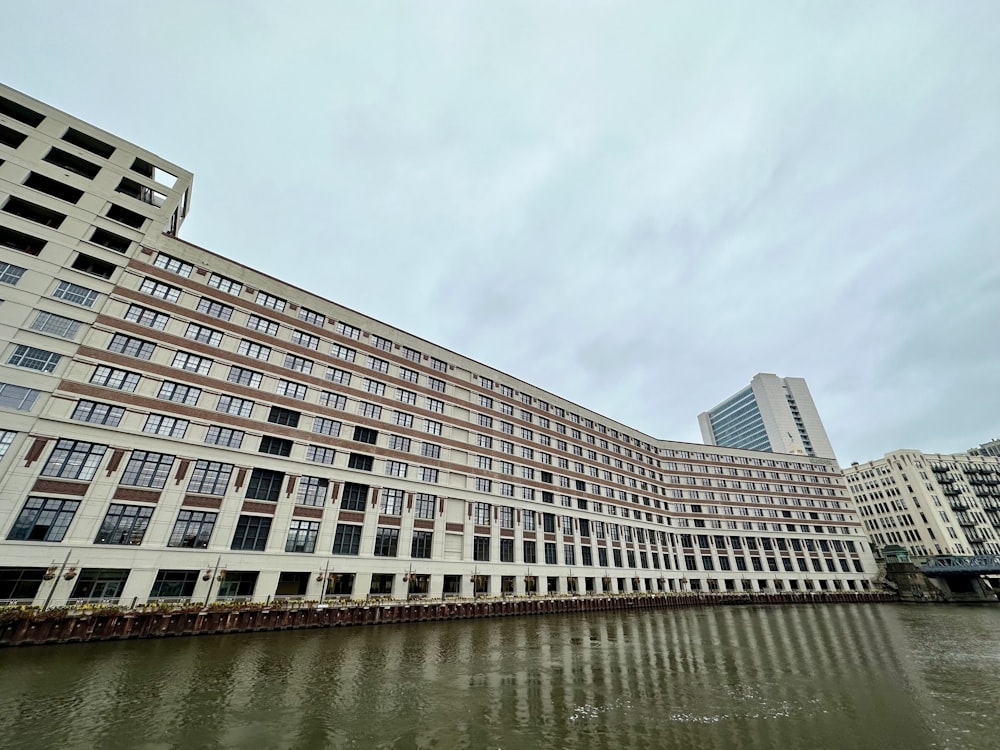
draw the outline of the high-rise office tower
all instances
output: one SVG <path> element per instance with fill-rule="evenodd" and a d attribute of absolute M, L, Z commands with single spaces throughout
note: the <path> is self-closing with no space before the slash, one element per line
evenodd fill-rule
<path fill-rule="evenodd" d="M 835 455 L 805 380 L 800 378 L 780 378 L 774 374 L 760 373 L 753 377 L 750 385 L 698 417 L 703 439 L 707 444 L 781 453 L 814 456 L 835 459 Z"/>

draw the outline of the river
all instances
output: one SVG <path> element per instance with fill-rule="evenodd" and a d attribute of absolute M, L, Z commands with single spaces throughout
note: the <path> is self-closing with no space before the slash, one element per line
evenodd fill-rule
<path fill-rule="evenodd" d="M 956 748 L 1000 748 L 1000 607 L 845 604 L 595 613 L 5 649 L 0 650 L 0 748 L 198 749 L 203 748 L 670 748 L 701 750 L 716 748 Z"/>

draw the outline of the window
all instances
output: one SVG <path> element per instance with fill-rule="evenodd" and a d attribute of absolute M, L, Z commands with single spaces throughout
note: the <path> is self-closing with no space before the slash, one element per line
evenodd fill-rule
<path fill-rule="evenodd" d="M 178 350 L 172 360 L 172 366 L 188 372 L 196 373 L 202 375 L 208 375 L 214 360 Z"/>
<path fill-rule="evenodd" d="M 399 369 L 399 377 L 404 381 L 415 384 L 419 382 L 419 374 L 417 371 L 401 366 Z"/>
<path fill-rule="evenodd" d="M 358 555 L 359 553 L 362 527 L 357 525 L 343 524 L 338 524 L 337 526 L 332 550 L 332 554 L 339 555 Z"/>
<path fill-rule="evenodd" d="M 118 504 L 112 503 L 104 519 L 94 542 L 96 544 L 132 545 L 141 544 L 153 511 L 152 507 Z"/>
<path fill-rule="evenodd" d="M 391 352 L 392 348 L 392 341 L 377 335 L 372 334 L 370 340 L 372 346 L 386 352 Z"/>
<path fill-rule="evenodd" d="M 404 412 L 396 411 L 394 413 L 394 424 L 408 428 L 412 428 L 413 424 L 413 416 Z"/>
<path fill-rule="evenodd" d="M 385 474 L 388 476 L 392 476 L 405 478 L 407 473 L 408 465 L 404 462 L 390 460 L 385 461 Z"/>
<path fill-rule="evenodd" d="M 174 456 L 154 452 L 142 451 L 133 451 L 120 481 L 121 484 L 126 485 L 162 489 L 166 482 L 170 470 L 175 460 Z"/>
<path fill-rule="evenodd" d="M 512 507 L 508 506 L 500 506 L 498 515 L 499 515 L 500 528 L 506 528 L 510 529 L 514 528 L 514 512 Z"/>
<path fill-rule="evenodd" d="M 85 400 L 79 400 L 70 419 L 115 427 L 118 426 L 125 411 L 124 408 L 102 403 Z"/>
<path fill-rule="evenodd" d="M 417 478 L 421 481 L 432 483 L 437 483 L 439 480 L 439 470 L 435 468 L 422 467 L 418 467 L 417 472 Z"/>
<path fill-rule="evenodd" d="M 427 400 L 427 409 L 432 412 L 437 413 L 444 413 L 444 402 L 440 400 L 428 397 Z"/>
<path fill-rule="evenodd" d="M 369 487 L 366 485 L 349 482 L 345 482 L 343 494 L 341 502 L 341 507 L 347 510 L 364 511 Z"/>
<path fill-rule="evenodd" d="M 61 542 L 80 504 L 79 501 L 65 500 L 51 498 L 29 497 L 8 534 L 8 540 Z"/>
<path fill-rule="evenodd" d="M 524 510 L 522 513 L 522 520 L 524 531 L 536 531 L 536 516 L 534 511 Z"/>
<path fill-rule="evenodd" d="M 0 408 L 8 408 L 17 410 L 30 411 L 34 404 L 40 392 L 37 390 L 0 382 Z"/>
<path fill-rule="evenodd" d="M 193 323 L 189 323 L 185 333 L 185 337 L 211 346 L 217 348 L 221 346 L 223 339 L 223 335 L 221 331 Z"/>
<path fill-rule="evenodd" d="M 250 400 L 225 395 L 221 395 L 216 406 L 216 411 L 233 415 L 245 417 L 249 417 L 253 411 L 254 402 Z"/>
<path fill-rule="evenodd" d="M 133 304 L 127 309 L 124 319 L 156 330 L 165 330 L 166 326 L 170 319 L 170 316 L 142 306 Z"/>
<path fill-rule="evenodd" d="M 431 389 L 438 392 L 444 393 L 446 389 L 445 381 L 436 378 L 430 377 L 428 379 L 428 384 Z"/>
<path fill-rule="evenodd" d="M 262 333 L 273 336 L 277 336 L 279 329 L 278 323 L 269 319 L 252 314 L 248 316 L 247 327 Z"/>
<path fill-rule="evenodd" d="M 418 559 L 428 559 L 431 557 L 433 533 L 429 531 L 418 531 L 413 532 L 411 547 L 411 557 Z"/>
<path fill-rule="evenodd" d="M 331 348 L 331 355 L 349 362 L 354 362 L 356 357 L 356 350 L 335 344 Z"/>
<path fill-rule="evenodd" d="M 438 459 L 440 458 L 441 448 L 440 446 L 432 443 L 423 442 L 421 448 L 421 455 L 427 458 Z"/>
<path fill-rule="evenodd" d="M 389 449 L 401 452 L 409 452 L 411 443 L 410 439 L 406 437 L 395 435 L 390 435 L 388 439 L 388 447 Z"/>
<path fill-rule="evenodd" d="M 332 419 L 320 417 L 314 417 L 312 429 L 314 433 L 329 435 L 335 437 L 339 436 L 342 425 L 341 422 Z"/>
<path fill-rule="evenodd" d="M 181 509 L 179 513 L 168 542 L 168 547 L 192 548 L 207 548 L 218 513 L 186 510 Z"/>
<path fill-rule="evenodd" d="M 425 519 L 433 519 L 435 516 L 435 506 L 436 496 L 424 493 L 415 493 L 413 500 L 414 514 L 416 518 Z"/>
<path fill-rule="evenodd" d="M 376 531 L 376 536 L 374 550 L 374 556 L 397 557 L 399 529 L 391 528 L 378 527 Z"/>
<path fill-rule="evenodd" d="M 201 394 L 201 389 L 183 384 L 170 381 L 164 381 L 161 385 L 157 397 L 161 399 L 192 406 L 197 404 Z"/>
<path fill-rule="evenodd" d="M 13 441 L 13 440 L 17 433 L 12 431 L 4 430 L 0 430 L 0 459 L 5 455 Z"/>
<path fill-rule="evenodd" d="M 383 396 L 385 391 L 385 384 L 369 378 L 365 378 L 364 384 L 366 392 L 379 396 Z"/>
<path fill-rule="evenodd" d="M 537 563 L 536 544 L 534 541 L 523 541 L 523 556 L 525 564 L 533 564 Z"/>
<path fill-rule="evenodd" d="M 260 468 L 253 468 L 247 489 L 246 498 L 270 501 L 277 501 L 284 478 L 284 473 Z"/>
<path fill-rule="evenodd" d="M 238 430 L 214 425 L 209 427 L 206 433 L 205 443 L 234 448 L 241 448 L 245 432 Z"/>
<path fill-rule="evenodd" d="M 232 550 L 264 551 L 271 526 L 271 517 L 240 515 L 231 546 Z"/>
<path fill-rule="evenodd" d="M 323 506 L 329 490 L 329 481 L 325 478 L 310 476 L 301 476 L 299 482 L 296 502 L 301 505 L 318 506 Z"/>
<path fill-rule="evenodd" d="M 325 325 L 326 320 L 324 315 L 301 306 L 298 311 L 298 319 L 316 326 L 321 327 Z"/>
<path fill-rule="evenodd" d="M 256 298 L 256 303 L 271 309 L 281 312 L 285 310 L 286 304 L 285 300 L 265 292 L 259 291 Z"/>
<path fill-rule="evenodd" d="M 361 333 L 360 329 L 343 322 L 338 322 L 336 326 L 336 332 L 341 335 L 352 339 L 359 340 Z"/>
<path fill-rule="evenodd" d="M 47 373 L 53 372 L 61 359 L 61 355 L 44 350 L 24 345 L 18 345 L 8 360 L 8 364 Z"/>
<path fill-rule="evenodd" d="M 82 324 L 78 321 L 69 318 L 45 311 L 39 311 L 30 326 L 30 329 L 35 331 L 56 336 L 61 338 L 74 339 Z"/>
<path fill-rule="evenodd" d="M 202 297 L 199 302 L 196 308 L 197 311 L 222 320 L 229 321 L 234 311 L 233 307 L 216 301 L 210 298 Z"/>
<path fill-rule="evenodd" d="M 292 448 L 292 441 L 287 439 L 280 438 L 268 435 L 262 435 L 258 452 L 272 455 L 285 456 L 289 456 Z"/>
<path fill-rule="evenodd" d="M 174 273 L 184 277 L 190 277 L 193 270 L 193 265 L 176 258 L 159 252 L 154 262 L 154 266 Z"/>
<path fill-rule="evenodd" d="M 320 524 L 316 521 L 309 521 L 293 519 L 290 525 L 285 547 L 285 552 L 310 553 L 314 552 Z"/>
<path fill-rule="evenodd" d="M 237 353 L 246 356 L 254 358 L 263 361 L 268 361 L 272 351 L 270 347 L 246 339 L 242 339 L 237 349 Z"/>
<path fill-rule="evenodd" d="M 106 279 L 110 279 L 116 269 L 115 265 L 110 263 L 83 253 L 78 253 L 71 266 L 72 269 L 80 272 L 85 273 Z M 2 243 L 2 238 L 0 238 L 0 243 Z"/>
<path fill-rule="evenodd" d="M 90 383 L 133 393 L 141 379 L 139 374 L 126 371 L 105 366 L 97 366 L 91 378 Z"/>
<path fill-rule="evenodd" d="M 140 359 L 146 360 L 150 360 L 155 349 L 155 344 L 138 338 L 127 336 L 123 334 L 115 334 L 112 339 L 107 349 L 112 352 L 120 353 Z"/>
<path fill-rule="evenodd" d="M 368 359 L 368 367 L 381 373 L 388 373 L 389 369 L 389 362 L 380 358 L 369 356 Z"/>
<path fill-rule="evenodd" d="M 306 450 L 306 459 L 313 462 L 331 465 L 334 463 L 335 455 L 335 451 L 333 448 L 309 445 Z"/>
<path fill-rule="evenodd" d="M 138 291 L 172 303 L 178 302 L 181 291 L 179 288 L 158 281 L 148 277 L 143 280 Z"/>
<path fill-rule="evenodd" d="M 68 440 L 58 440 L 40 475 L 45 476 L 88 481 L 92 480 L 107 450 L 107 446 L 87 442 Z"/>
<path fill-rule="evenodd" d="M 430 365 L 432 369 L 443 372 L 447 371 L 448 367 L 447 363 L 437 358 L 431 357 L 430 360 Z"/>
<path fill-rule="evenodd" d="M 485 526 L 489 526 L 491 521 L 491 506 L 489 503 L 475 502 L 473 508 L 474 515 L 473 516 L 475 525 Z"/>
<path fill-rule="evenodd" d="M 306 385 L 286 380 L 280 379 L 276 386 L 276 394 L 285 396 L 291 398 L 302 400 L 306 398 L 308 389 Z"/>
<path fill-rule="evenodd" d="M 361 401 L 358 405 L 358 412 L 361 416 L 372 419 L 380 419 L 382 410 L 382 407 L 376 404 Z"/>
<path fill-rule="evenodd" d="M 416 405 L 417 393 L 401 388 L 397 388 L 397 400 L 403 403 L 412 405 Z"/>
<path fill-rule="evenodd" d="M 319 398 L 320 405 L 335 409 L 342 410 L 346 409 L 346 397 L 339 394 L 334 394 L 326 391 L 322 391 Z"/>
<path fill-rule="evenodd" d="M 189 425 L 189 421 L 171 416 L 156 414 L 149 414 L 143 428 L 144 433 L 176 438 L 183 438 Z"/>
<path fill-rule="evenodd" d="M 65 281 L 60 281 L 52 295 L 54 298 L 61 299 L 66 302 L 80 305 L 88 308 L 93 306 L 98 296 L 97 292 L 88 288 Z"/>
<path fill-rule="evenodd" d="M 359 426 L 354 427 L 353 440 L 360 442 L 374 445 L 377 441 L 378 435 L 378 431 Z"/>
<path fill-rule="evenodd" d="M 304 374 L 311 374 L 313 367 L 313 361 L 305 358 L 290 354 L 286 354 L 284 362 L 285 367 Z"/>
<path fill-rule="evenodd" d="M 327 367 L 325 378 L 333 382 L 345 385 L 349 385 L 351 381 L 351 373 L 337 368 Z"/>
<path fill-rule="evenodd" d="M 243 292 L 243 284 L 221 275 L 215 273 L 211 273 L 208 280 L 208 286 L 215 288 L 225 293 L 238 296 Z"/>
<path fill-rule="evenodd" d="M 428 419 L 424 419 L 424 431 L 429 434 L 440 436 L 442 433 L 443 426 L 441 422 Z"/>
<path fill-rule="evenodd" d="M 199 570 L 159 570 L 153 584 L 149 597 L 153 599 L 166 598 L 183 598 L 192 596 L 199 574 Z"/>
<path fill-rule="evenodd" d="M 262 381 L 262 373 L 233 365 L 230 370 L 226 381 L 247 387 L 256 388 L 260 388 Z"/>
<path fill-rule="evenodd" d="M 373 464 L 373 458 L 362 454 L 352 453 L 349 455 L 348 468 L 372 472 Z"/>
<path fill-rule="evenodd" d="M 483 478 L 476 478 L 476 491 L 481 492 L 488 493 L 492 491 L 492 484 L 491 480 Z"/>
<path fill-rule="evenodd" d="M 514 562 L 514 540 L 509 538 L 501 538 L 499 548 L 499 558 L 500 562 Z"/>
<path fill-rule="evenodd" d="M 407 360 L 415 362 L 420 362 L 422 358 L 421 352 L 406 346 L 403 346 L 402 349 L 403 355 Z"/>
<path fill-rule="evenodd" d="M 226 493 L 233 468 L 232 464 L 203 460 L 196 462 L 186 491 L 190 493 L 222 496 Z"/>
<path fill-rule="evenodd" d="M 401 515 L 404 495 L 403 490 L 386 488 L 381 491 L 379 509 L 380 507 L 380 513 L 388 515 Z"/>
<path fill-rule="evenodd" d="M 475 536 L 473 542 L 473 559 L 476 561 L 489 561 L 490 557 L 490 541 L 489 537 Z"/>
<path fill-rule="evenodd" d="M 304 332 L 296 329 L 292 331 L 291 339 L 292 343 L 308 348 L 316 350 L 319 346 L 319 337 Z"/>

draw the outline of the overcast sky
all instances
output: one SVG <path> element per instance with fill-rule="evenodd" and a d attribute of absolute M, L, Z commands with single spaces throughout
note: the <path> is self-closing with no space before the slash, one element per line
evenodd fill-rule
<path fill-rule="evenodd" d="M 700 441 L 696 415 L 743 387 L 759 371 L 806 378 L 842 465 L 903 447 L 950 453 L 1000 435 L 1000 3 L 995 0 L 951 2 L 485 2 L 32 2 L 6 7 L 0 73 L 7 84 L 151 150 L 196 173 L 192 212 L 182 237 L 419 335 L 661 438 Z"/>

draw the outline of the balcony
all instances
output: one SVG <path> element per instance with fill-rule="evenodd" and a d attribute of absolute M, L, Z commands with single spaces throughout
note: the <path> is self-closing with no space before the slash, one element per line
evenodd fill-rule
<path fill-rule="evenodd" d="M 969 506 L 968 502 L 959 496 L 959 497 L 950 500 L 950 507 L 955 511 L 959 511 L 959 512 L 968 510 Z"/>
<path fill-rule="evenodd" d="M 945 473 L 949 471 L 948 467 L 942 464 L 933 464 L 931 467 L 932 472 L 937 473 Z"/>
<path fill-rule="evenodd" d="M 972 518 L 967 515 L 960 513 L 957 517 L 958 524 L 961 526 L 969 527 L 973 527 L 977 524 Z"/>
<path fill-rule="evenodd" d="M 952 496 L 957 496 L 961 494 L 961 492 L 958 488 L 950 486 L 945 486 L 942 490 L 945 495 Z"/>

